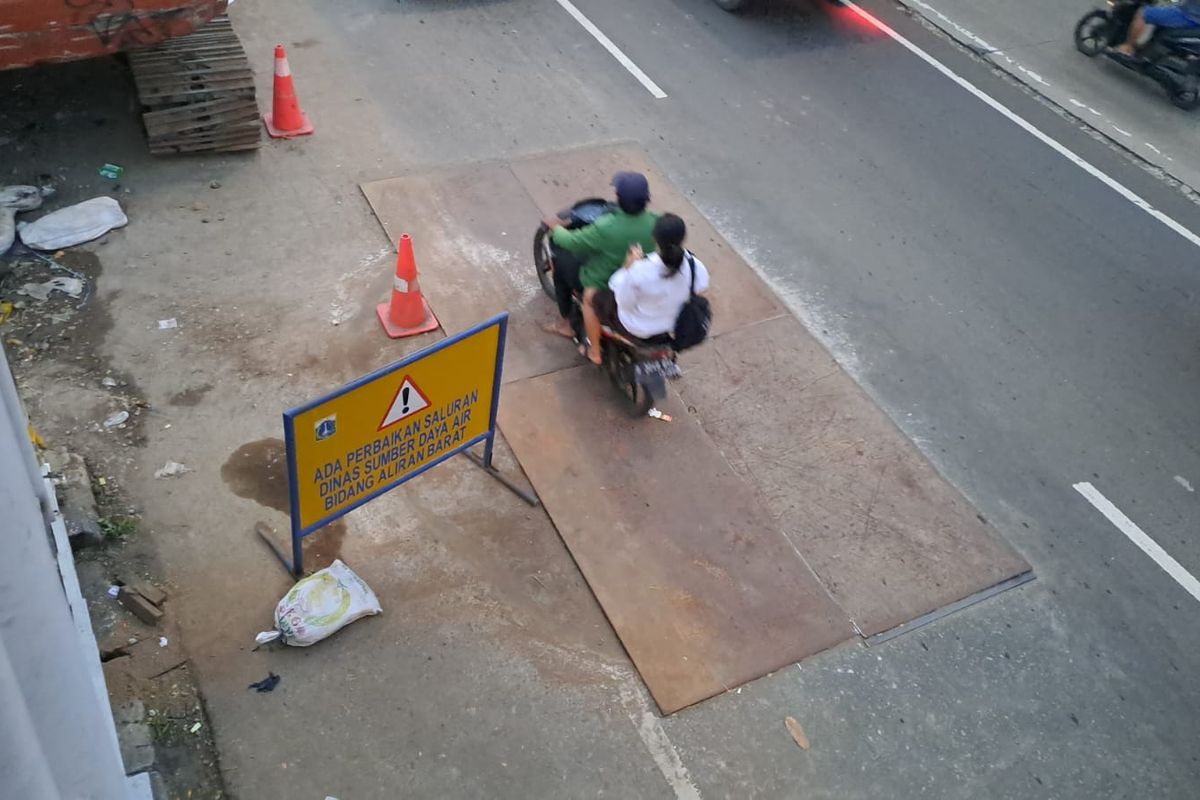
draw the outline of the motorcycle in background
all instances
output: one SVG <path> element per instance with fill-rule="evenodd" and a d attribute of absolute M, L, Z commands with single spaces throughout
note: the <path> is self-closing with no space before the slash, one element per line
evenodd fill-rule
<path fill-rule="evenodd" d="M 1149 41 L 1135 56 L 1127 56 L 1110 49 L 1125 41 L 1134 17 L 1140 8 L 1151 3 L 1146 0 L 1109 0 L 1106 9 L 1093 10 L 1080 19 L 1076 26 L 1074 37 L 1077 50 L 1090 58 L 1104 54 L 1120 65 L 1157 81 L 1167 92 L 1172 103 L 1182 109 L 1190 111 L 1200 106 L 1200 28 L 1157 28 Z"/>

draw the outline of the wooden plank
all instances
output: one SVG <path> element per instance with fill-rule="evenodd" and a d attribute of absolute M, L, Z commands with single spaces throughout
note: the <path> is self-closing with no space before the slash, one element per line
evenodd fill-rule
<path fill-rule="evenodd" d="M 261 139 L 253 74 L 240 42 L 227 20 L 220 20 L 195 34 L 170 40 L 155 48 L 129 54 L 139 99 L 148 110 L 142 115 L 151 153 L 165 153 L 238 150 L 257 147 Z"/>
<path fill-rule="evenodd" d="M 257 105 L 241 100 L 222 100 L 201 104 L 189 105 L 149 112 L 143 115 L 143 121 L 147 128 L 161 129 L 165 126 L 184 124 L 218 115 L 234 115 L 230 119 L 236 119 L 237 115 L 257 120 Z"/>
<path fill-rule="evenodd" d="M 151 152 L 157 154 L 179 152 L 192 152 L 211 151 L 215 152 L 256 148 L 260 143 L 260 138 L 255 131 L 255 135 L 226 136 L 157 141 L 151 141 Z"/>

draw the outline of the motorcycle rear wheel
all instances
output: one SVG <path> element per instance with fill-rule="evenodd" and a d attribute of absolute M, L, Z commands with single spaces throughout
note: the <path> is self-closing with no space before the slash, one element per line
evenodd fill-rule
<path fill-rule="evenodd" d="M 552 274 L 553 263 L 550 248 L 549 228 L 543 224 L 538 228 L 533 241 L 533 256 L 539 282 L 544 292 L 552 299 L 557 299 Z"/>
<path fill-rule="evenodd" d="M 646 389 L 636 378 L 636 366 L 630 354 L 624 349 L 605 342 L 603 346 L 604 363 L 611 383 L 627 403 L 627 409 L 632 417 L 646 417 L 654 404 L 654 399 Z"/>
<path fill-rule="evenodd" d="M 1188 89 L 1170 91 L 1170 100 L 1172 104 L 1181 109 L 1187 111 L 1191 111 L 1200 106 L 1200 91 L 1194 87 Z"/>
<path fill-rule="evenodd" d="M 1075 47 L 1078 51 L 1089 57 L 1096 57 L 1108 47 L 1111 34 L 1112 22 L 1107 11 L 1095 10 L 1085 15 L 1077 24 L 1074 34 Z"/>

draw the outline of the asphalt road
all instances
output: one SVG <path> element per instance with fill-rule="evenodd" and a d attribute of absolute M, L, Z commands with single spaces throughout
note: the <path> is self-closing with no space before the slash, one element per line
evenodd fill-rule
<path fill-rule="evenodd" d="M 1200 484 L 1196 299 L 1200 290 L 1196 247 L 850 11 L 801 2 L 766 2 L 742 17 L 727 15 L 707 0 L 579 0 L 575 5 L 668 95 L 658 100 L 554 0 L 515 2 L 363 4 L 319 12 L 343 48 L 367 54 L 357 72 L 412 161 L 431 163 L 508 156 L 615 138 L 640 142 L 774 286 L 912 439 L 1036 568 L 1037 582 L 880 647 L 842 649 L 662 722 L 689 779 L 704 797 L 1194 797 L 1200 784 L 1200 605 L 1071 487 L 1088 480 L 1192 574 L 1200 573 L 1197 497 L 1184 483 Z M 1073 152 L 1194 231 L 1200 230 L 1200 212 L 1185 199 L 951 44 L 881 2 L 866 6 L 949 67 Z M 789 712 L 802 716 L 815 747 L 801 757 L 784 737 L 766 738 Z"/>

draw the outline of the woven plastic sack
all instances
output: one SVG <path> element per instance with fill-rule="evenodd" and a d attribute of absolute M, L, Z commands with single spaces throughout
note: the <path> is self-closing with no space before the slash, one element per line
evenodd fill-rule
<path fill-rule="evenodd" d="M 101 196 L 54 211 L 28 223 L 24 222 L 18 223 L 17 228 L 21 240 L 27 247 L 37 250 L 55 250 L 86 242 L 99 237 L 111 230 L 125 225 L 129 222 L 117 201 L 111 197 Z"/>
<path fill-rule="evenodd" d="M 256 641 L 261 644 L 281 639 L 286 644 L 296 646 L 309 646 L 323 640 L 347 625 L 363 617 L 382 613 L 375 593 L 347 566 L 341 560 L 335 560 L 332 565 L 298 581 L 277 605 L 275 613 L 275 630 L 257 634 Z"/>

